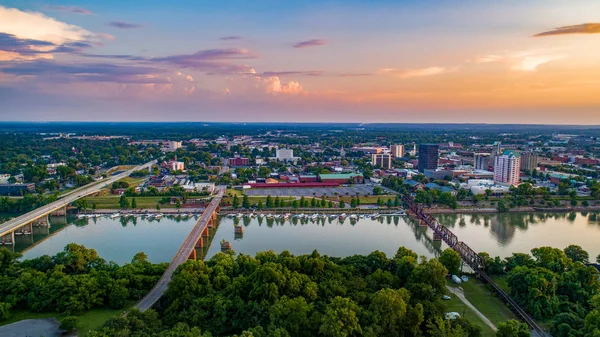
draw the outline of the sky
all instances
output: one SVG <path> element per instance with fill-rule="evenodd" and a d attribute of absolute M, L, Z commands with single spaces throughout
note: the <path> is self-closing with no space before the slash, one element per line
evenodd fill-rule
<path fill-rule="evenodd" d="M 0 0 L 0 121 L 123 121 L 342 122 L 600 124 L 600 0 L 538 0 L 518 1 L 444 0 L 246 1 L 196 1 L 182 0 L 78 1 Z"/>

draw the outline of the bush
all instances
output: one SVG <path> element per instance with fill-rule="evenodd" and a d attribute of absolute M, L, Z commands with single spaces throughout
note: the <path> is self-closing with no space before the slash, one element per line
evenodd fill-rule
<path fill-rule="evenodd" d="M 0 302 L 0 321 L 2 321 L 8 319 L 10 315 L 10 311 L 11 305 L 10 303 Z"/>
<path fill-rule="evenodd" d="M 61 322 L 59 328 L 66 331 L 70 332 L 76 329 L 78 324 L 79 324 L 79 318 L 75 316 L 66 316 Z"/>

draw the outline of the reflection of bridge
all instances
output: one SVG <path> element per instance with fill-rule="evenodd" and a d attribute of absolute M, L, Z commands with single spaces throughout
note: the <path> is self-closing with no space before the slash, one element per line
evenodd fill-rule
<path fill-rule="evenodd" d="M 162 276 L 155 286 L 151 290 L 135 307 L 141 311 L 144 311 L 152 307 L 165 292 L 170 281 L 173 273 L 177 267 L 189 259 L 196 259 L 196 248 L 203 248 L 205 244 L 204 239 L 209 237 L 209 229 L 215 226 L 216 217 L 219 210 L 219 204 L 225 192 L 225 187 L 219 187 L 218 193 L 207 207 L 190 233 L 183 243 L 179 250 Z"/>
<path fill-rule="evenodd" d="M 102 183 L 95 182 L 77 190 L 77 193 L 72 193 L 67 195 L 56 201 L 38 208 L 11 220 L 5 222 L 0 225 L 0 244 L 15 244 L 15 234 L 20 235 L 32 235 L 34 225 L 48 226 L 48 215 L 57 215 L 61 216 L 66 214 L 66 207 L 77 199 L 96 193 L 104 187 L 112 183 L 128 176 L 135 171 L 150 168 L 156 161 L 152 161 L 136 167 L 132 169 L 105 179 Z"/>
<path fill-rule="evenodd" d="M 545 335 L 543 331 L 531 317 L 505 292 L 485 273 L 485 264 L 483 258 L 479 255 L 463 242 L 459 241 L 457 236 L 451 232 L 448 228 L 441 224 L 432 216 L 424 212 L 422 207 L 417 204 L 412 197 L 408 195 L 403 195 L 402 200 L 406 205 L 409 212 L 416 216 L 419 221 L 433 230 L 434 234 L 434 240 L 439 239 L 443 240 L 448 246 L 458 252 L 463 260 L 468 265 L 484 280 L 491 285 L 505 302 L 537 333 L 541 336 Z"/>

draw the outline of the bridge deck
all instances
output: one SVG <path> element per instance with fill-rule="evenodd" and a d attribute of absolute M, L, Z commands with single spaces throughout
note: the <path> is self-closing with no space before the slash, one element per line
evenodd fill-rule
<path fill-rule="evenodd" d="M 500 296 L 515 312 L 519 316 L 540 336 L 546 336 L 544 332 L 532 318 L 504 291 L 485 273 L 485 266 L 482 258 L 468 246 L 464 242 L 460 242 L 457 236 L 430 215 L 425 213 L 422 208 L 416 203 L 412 197 L 405 195 L 402 199 L 407 206 L 407 208 L 429 227 L 451 248 L 458 252 L 465 263 L 471 267 L 481 278 L 492 286 Z"/>
<path fill-rule="evenodd" d="M 94 182 L 88 185 L 89 187 L 84 187 L 77 190 L 77 193 L 72 193 L 56 201 L 38 208 L 32 211 L 0 224 L 0 237 L 10 233 L 19 228 L 33 221 L 67 206 L 78 199 L 97 192 L 105 186 L 128 176 L 135 171 L 146 169 L 157 161 L 151 161 L 119 174 L 108 178 L 99 183 L 98 182 Z"/>
<path fill-rule="evenodd" d="M 225 190 L 222 186 L 218 193 L 207 207 L 173 259 L 168 267 L 157 283 L 145 297 L 137 303 L 135 307 L 141 311 L 144 311 L 150 308 L 157 302 L 167 289 L 168 284 L 170 281 L 173 273 L 177 267 L 187 261 L 191 253 L 195 248 L 196 243 L 199 239 L 220 202 L 224 194 Z"/>

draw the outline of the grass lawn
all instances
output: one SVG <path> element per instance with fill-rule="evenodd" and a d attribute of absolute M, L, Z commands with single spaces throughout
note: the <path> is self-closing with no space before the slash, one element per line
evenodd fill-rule
<path fill-rule="evenodd" d="M 251 205 L 254 204 L 258 204 L 259 201 L 262 201 L 265 206 L 267 197 L 265 196 L 249 196 L 248 198 Z M 224 203 L 228 203 L 231 204 L 233 200 L 233 197 L 223 197 L 222 200 Z M 291 202 L 291 201 L 295 200 L 295 197 L 281 197 L 278 199 L 282 200 Z M 243 196 L 238 194 L 238 198 L 241 206 Z M 274 202 L 275 198 L 276 197 L 271 197 Z M 305 197 L 306 200 L 310 199 L 307 197 Z"/>
<path fill-rule="evenodd" d="M 447 305 L 447 312 L 457 312 L 464 318 L 468 320 L 472 323 L 482 328 L 482 337 L 493 337 L 497 334 L 485 323 L 469 308 L 458 298 L 454 295 L 450 294 L 451 299 L 443 302 Z"/>
<path fill-rule="evenodd" d="M 506 280 L 506 276 L 496 275 L 492 275 L 494 276 L 490 276 L 495 283 L 504 291 L 509 294 L 510 294 L 510 289 L 508 285 Z"/>
<path fill-rule="evenodd" d="M 244 195 L 243 191 L 235 189 L 226 189 L 225 196 L 230 196 L 231 194 L 232 198 L 234 195 L 238 195 L 238 197 L 242 197 Z"/>
<path fill-rule="evenodd" d="M 79 318 L 79 336 L 84 336 L 90 330 L 98 329 L 110 316 L 119 315 L 125 310 L 123 309 L 94 308 L 78 316 Z M 55 317 L 55 318 L 60 321 L 67 315 L 54 312 L 37 313 L 26 310 L 11 310 L 10 318 L 8 320 L 0 322 L 0 325 L 4 325 L 27 319 L 39 319 Z"/>
<path fill-rule="evenodd" d="M 119 203 L 120 195 L 112 195 L 110 196 L 90 197 L 86 198 L 90 209 L 92 204 L 96 204 L 97 209 L 120 209 Z M 156 205 L 163 197 L 159 196 L 153 196 L 151 197 L 135 197 L 137 206 L 136 208 L 141 208 L 154 209 Z M 160 208 L 175 208 L 175 205 L 167 204 L 161 204 Z M 131 203 L 131 198 L 128 197 L 128 198 Z"/>
<path fill-rule="evenodd" d="M 510 319 L 517 319 L 515 315 L 510 310 L 493 292 L 488 289 L 484 283 L 471 276 L 468 282 L 462 282 L 459 286 L 463 288 L 465 296 L 471 303 L 495 325 Z M 451 286 L 455 286 L 455 284 L 451 284 Z"/>

